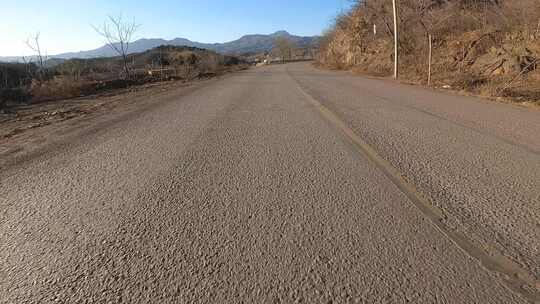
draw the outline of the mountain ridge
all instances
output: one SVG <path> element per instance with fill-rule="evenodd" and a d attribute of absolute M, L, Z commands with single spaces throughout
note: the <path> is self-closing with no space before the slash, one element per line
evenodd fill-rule
<path fill-rule="evenodd" d="M 205 43 L 193 41 L 185 38 L 176 38 L 169 40 L 158 38 L 142 38 L 135 41 L 130 44 L 129 53 L 140 53 L 159 46 L 164 45 L 183 46 L 194 47 L 211 50 L 219 53 L 231 55 L 232 54 L 258 53 L 271 51 L 274 46 L 274 40 L 278 37 L 286 37 L 299 47 L 312 47 L 318 44 L 320 36 L 300 36 L 292 35 L 286 31 L 278 31 L 271 34 L 255 34 L 245 35 L 238 39 L 229 42 L 219 43 Z M 109 46 L 105 45 L 96 49 L 76 52 L 70 52 L 49 56 L 50 59 L 71 59 L 75 58 L 86 59 L 104 57 L 112 57 L 118 55 Z M 0 57 L 0 61 L 10 62 L 22 60 L 22 57 L 13 56 L 9 57 Z"/>

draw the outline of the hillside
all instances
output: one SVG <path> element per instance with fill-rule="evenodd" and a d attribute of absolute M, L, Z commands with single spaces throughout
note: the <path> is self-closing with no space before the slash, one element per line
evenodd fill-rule
<path fill-rule="evenodd" d="M 428 79 L 429 35 L 433 36 L 432 84 L 437 87 L 451 88 L 485 96 L 524 101 L 540 102 L 540 69 L 537 69 L 540 58 L 540 1 L 534 0 L 512 1 L 508 0 L 490 1 L 454 0 L 450 1 L 432 0 L 421 1 L 411 0 L 403 0 L 398 2 L 400 36 L 399 37 L 401 80 L 418 83 L 426 84 Z M 358 72 L 379 76 L 391 76 L 393 71 L 393 23 L 392 6 L 387 0 L 360 1 L 351 11 L 338 18 L 336 24 L 323 38 L 319 60 L 321 64 L 327 67 L 341 69 L 352 69 Z"/>
<path fill-rule="evenodd" d="M 246 35 L 237 40 L 224 43 L 204 43 L 196 42 L 183 38 L 177 38 L 172 40 L 156 39 L 139 39 L 130 44 L 129 53 L 140 53 L 162 45 L 182 46 L 193 47 L 210 50 L 224 54 L 231 54 L 258 53 L 271 51 L 274 46 L 274 42 L 277 37 L 286 37 L 297 46 L 300 48 L 310 47 L 318 43 L 319 37 L 303 37 L 292 35 L 285 31 L 280 31 L 275 33 L 267 35 Z M 117 56 L 109 46 L 103 46 L 97 49 L 86 51 L 66 53 L 50 56 L 51 58 L 62 59 L 69 59 L 78 58 L 82 59 Z M 16 61 L 22 59 L 18 57 L 0 57 L 0 61 Z"/>

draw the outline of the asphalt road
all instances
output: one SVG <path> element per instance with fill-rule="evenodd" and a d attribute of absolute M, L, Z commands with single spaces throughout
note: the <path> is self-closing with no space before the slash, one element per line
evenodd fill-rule
<path fill-rule="evenodd" d="M 0 303 L 528 303 L 540 300 L 540 112 L 346 74 L 318 70 L 305 63 L 256 68 L 229 76 L 135 114 L 118 119 L 95 132 L 51 148 L 0 172 Z"/>

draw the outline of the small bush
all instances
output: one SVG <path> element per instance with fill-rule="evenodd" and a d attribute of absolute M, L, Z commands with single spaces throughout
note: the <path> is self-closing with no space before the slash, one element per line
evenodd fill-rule
<path fill-rule="evenodd" d="M 95 83 L 81 80 L 76 80 L 64 77 L 56 77 L 55 79 L 45 82 L 42 85 L 34 84 L 30 90 L 32 97 L 32 102 L 37 103 L 47 101 L 78 97 L 92 93 L 95 89 Z"/>
<path fill-rule="evenodd" d="M 31 99 L 31 95 L 30 94 L 26 89 L 18 88 L 11 88 L 7 89 L 0 89 L 0 109 L 4 109 L 8 104 L 19 104 L 26 103 Z"/>

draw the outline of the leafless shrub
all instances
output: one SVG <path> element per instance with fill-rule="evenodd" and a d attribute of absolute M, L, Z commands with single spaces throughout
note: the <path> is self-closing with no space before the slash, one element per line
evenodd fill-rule
<path fill-rule="evenodd" d="M 101 26 L 93 26 L 94 30 L 106 40 L 106 44 L 120 56 L 122 57 L 123 63 L 123 73 L 124 78 L 129 79 L 130 77 L 130 69 L 128 61 L 129 48 L 132 41 L 133 37 L 140 26 L 134 21 L 125 21 L 121 15 L 116 17 L 112 16 L 108 16 L 108 20 L 104 22 Z"/>
<path fill-rule="evenodd" d="M 24 56 L 23 59 L 28 67 L 27 72 L 29 73 L 29 77 L 36 80 L 40 86 L 48 77 L 46 62 L 48 58 L 46 54 L 42 49 L 40 42 L 40 33 L 38 32 L 31 36 L 26 40 L 26 44 L 30 50 L 34 51 L 34 55 L 27 59 Z M 35 70 L 30 67 L 31 64 L 34 64 L 38 67 Z"/>
<path fill-rule="evenodd" d="M 294 47 L 294 44 L 286 37 L 277 37 L 274 42 L 274 46 L 276 50 L 281 58 L 283 62 L 292 59 L 292 55 Z"/>
<path fill-rule="evenodd" d="M 91 93 L 94 91 L 95 83 L 84 80 L 78 80 L 76 81 L 69 77 L 57 77 L 44 83 L 40 86 L 33 87 L 29 90 L 32 97 L 32 103 L 38 103 L 53 100 L 59 100 L 77 97 Z"/>
<path fill-rule="evenodd" d="M 88 72 L 88 61 L 76 59 L 71 59 L 61 64 L 57 70 L 60 74 L 68 77 L 74 81 L 80 81 L 83 75 L 84 74 Z"/>
<path fill-rule="evenodd" d="M 217 72 L 220 65 L 220 59 L 218 55 L 216 54 L 210 54 L 212 55 L 205 56 L 200 60 L 199 65 L 202 74 L 208 75 L 209 74 L 214 74 Z"/>

